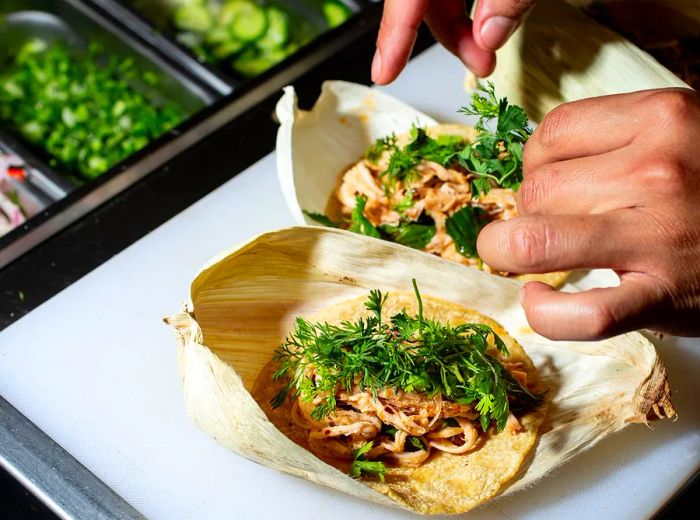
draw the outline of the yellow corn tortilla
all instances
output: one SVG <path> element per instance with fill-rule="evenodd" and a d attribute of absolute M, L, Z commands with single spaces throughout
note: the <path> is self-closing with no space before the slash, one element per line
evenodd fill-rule
<path fill-rule="evenodd" d="M 523 428 L 522 432 L 515 434 L 505 432 L 482 435 L 479 440 L 480 446 L 472 452 L 456 455 L 434 450 L 427 462 L 417 468 L 388 468 L 384 483 L 371 477 L 362 477 L 361 482 L 389 497 L 403 507 L 425 514 L 453 514 L 466 512 L 498 494 L 517 473 L 538 440 L 538 430 L 546 415 L 547 401 L 546 397 L 534 409 L 518 418 Z M 509 351 L 509 360 L 523 362 L 531 391 L 545 394 L 546 388 L 532 362 L 519 344 L 496 322 L 478 312 L 435 298 L 423 296 L 424 317 L 457 325 L 463 323 L 480 323 L 489 325 L 503 340 Z M 289 398 L 282 407 L 273 409 L 269 402 L 281 388 L 282 382 L 272 380 L 272 375 L 279 365 L 271 361 L 263 369 L 256 380 L 252 395 L 272 423 L 283 433 L 305 449 L 309 449 L 306 432 L 290 421 L 291 403 Z M 336 324 L 346 320 L 354 321 L 361 316 L 368 316 L 365 306 L 366 296 L 335 304 L 307 318 L 314 322 L 325 322 Z M 391 317 L 404 308 L 411 314 L 417 314 L 415 295 L 411 293 L 390 293 L 383 309 L 383 316 Z M 347 472 L 349 463 L 315 455 L 343 472 Z"/>

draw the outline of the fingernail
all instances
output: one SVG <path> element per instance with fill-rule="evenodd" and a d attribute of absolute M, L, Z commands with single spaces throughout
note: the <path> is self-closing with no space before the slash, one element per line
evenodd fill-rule
<path fill-rule="evenodd" d="M 485 21 L 482 25 L 481 30 L 481 35 L 482 43 L 490 50 L 497 50 L 503 45 L 515 29 L 517 24 L 516 20 L 511 18 L 500 16 L 493 16 Z"/>
<path fill-rule="evenodd" d="M 519 302 L 522 307 L 524 305 L 526 289 L 524 285 L 519 291 Z"/>
<path fill-rule="evenodd" d="M 381 53 L 378 47 L 373 59 L 371 70 L 371 77 L 373 82 L 377 82 L 378 79 L 381 74 L 382 63 Z"/>

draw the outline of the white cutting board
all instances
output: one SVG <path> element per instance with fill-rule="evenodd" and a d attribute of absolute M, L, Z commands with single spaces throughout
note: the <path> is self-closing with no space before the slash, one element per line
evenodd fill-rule
<path fill-rule="evenodd" d="M 257 465 L 230 453 L 197 429 L 186 416 L 176 366 L 174 336 L 160 320 L 166 314 L 176 312 L 187 295 L 189 283 L 198 268 L 217 252 L 263 231 L 293 224 L 277 185 L 274 155 L 270 155 L 0 333 L 0 393 L 148 518 L 170 520 L 249 519 L 410 518 L 410 514 L 373 505 Z M 700 467 L 700 341 L 669 338 L 659 348 L 669 372 L 680 420 L 656 425 L 653 431 L 637 424 L 610 438 L 524 492 L 497 500 L 467 516 L 474 519 L 642 518 L 651 515 Z M 445 51 L 435 46 L 410 64 L 403 76 L 385 90 L 442 121 L 459 121 L 456 109 L 468 101 L 463 86 L 463 68 Z"/>

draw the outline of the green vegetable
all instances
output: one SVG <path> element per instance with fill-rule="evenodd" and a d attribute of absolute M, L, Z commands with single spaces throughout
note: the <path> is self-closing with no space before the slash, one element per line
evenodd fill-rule
<path fill-rule="evenodd" d="M 333 221 L 328 217 L 326 215 L 314 212 L 310 212 L 303 209 L 303 214 L 322 225 L 328 227 L 339 228 L 341 225 Z"/>
<path fill-rule="evenodd" d="M 252 2 L 239 2 L 238 12 L 234 16 L 229 26 L 232 37 L 242 42 L 252 42 L 262 37 L 266 32 L 268 25 L 267 13 L 263 8 Z"/>
<path fill-rule="evenodd" d="M 475 126 L 480 132 L 472 146 L 465 148 L 459 155 L 459 162 L 463 167 L 479 176 L 472 184 L 474 193 L 486 192 L 490 189 L 492 180 L 498 186 L 517 190 L 522 180 L 522 162 L 523 148 L 532 131 L 528 124 L 527 114 L 521 107 L 509 104 L 506 98 L 496 99 L 493 83 L 489 82 L 485 85 L 480 83 L 477 90 L 472 96 L 471 106 L 461 108 L 460 111 L 466 114 L 480 116 Z M 490 131 L 486 126 L 496 118 L 496 131 Z"/>
<path fill-rule="evenodd" d="M 449 166 L 455 159 L 458 153 L 464 149 L 466 143 L 460 138 L 455 136 L 443 137 L 436 139 L 431 138 L 423 128 L 413 126 L 410 133 L 411 141 L 402 149 L 396 146 L 396 139 L 392 136 L 379 140 L 370 148 L 369 156 L 373 157 L 385 150 L 392 151 L 387 170 L 381 174 L 387 179 L 386 186 L 390 190 L 397 181 L 411 182 L 416 179 L 417 173 L 414 168 L 423 160 L 433 161 L 444 166 Z"/>
<path fill-rule="evenodd" d="M 362 234 L 376 238 L 382 238 L 377 228 L 364 216 L 364 212 L 367 201 L 366 197 L 358 194 L 355 199 L 356 203 L 351 215 L 351 222 L 348 230 L 357 233 Z"/>
<path fill-rule="evenodd" d="M 239 52 L 244 48 L 245 44 L 239 41 L 235 40 L 228 40 L 214 47 L 212 51 L 213 56 L 219 59 L 223 59 L 233 55 Z"/>
<path fill-rule="evenodd" d="M 424 224 L 403 220 L 398 225 L 386 224 L 381 225 L 378 229 L 383 234 L 382 238 L 416 249 L 421 250 L 425 248 L 435 235 L 436 231 L 434 224 L 430 218 L 431 223 Z"/>
<path fill-rule="evenodd" d="M 179 107 L 169 104 L 160 106 L 149 97 L 138 92 L 137 85 L 142 82 L 158 88 L 159 78 L 150 72 L 138 73 L 132 59 L 121 59 L 105 54 L 97 46 L 91 46 L 85 54 L 73 54 L 60 44 L 41 44 L 34 40 L 28 40 L 18 51 L 0 79 L 0 121 L 48 154 L 50 164 L 59 167 L 63 173 L 78 174 L 87 179 L 96 177 L 177 124 L 184 115 Z"/>
<path fill-rule="evenodd" d="M 277 49 L 283 47 L 287 42 L 289 38 L 289 17 L 286 12 L 279 8 L 272 6 L 267 8 L 268 27 L 265 33 L 257 42 L 257 46 L 261 49 Z"/>
<path fill-rule="evenodd" d="M 376 140 L 375 143 L 368 148 L 365 153 L 365 158 L 375 163 L 380 159 L 384 151 L 393 151 L 397 150 L 397 140 L 396 136 L 393 132 L 392 134 Z"/>
<path fill-rule="evenodd" d="M 301 13 L 296 14 L 280 5 L 268 5 L 262 0 L 228 0 L 224 2 L 199 0 L 179 0 L 175 2 L 166 2 L 153 7 L 162 9 L 160 13 L 142 8 L 146 15 L 158 19 L 164 14 L 176 31 L 176 39 L 192 50 L 199 60 L 207 62 L 220 62 L 227 60 L 226 65 L 242 76 L 251 77 L 261 74 L 281 61 L 307 43 L 314 35 L 309 33 L 310 26 Z M 348 9 L 341 4 L 330 10 Z M 323 5 L 318 5 L 319 10 L 324 9 Z"/>
<path fill-rule="evenodd" d="M 352 463 L 348 474 L 353 478 L 360 478 L 363 474 L 368 475 L 374 475 L 378 477 L 380 481 L 384 482 L 386 470 L 386 466 L 381 461 L 372 461 L 366 460 L 365 455 L 373 448 L 373 442 L 365 442 L 359 449 L 355 450 L 354 459 Z"/>
<path fill-rule="evenodd" d="M 352 16 L 352 12 L 348 6 L 336 0 L 324 0 L 322 7 L 323 13 L 329 28 L 335 28 L 343 23 Z"/>
<path fill-rule="evenodd" d="M 206 6 L 195 4 L 186 4 L 177 8 L 174 13 L 174 23 L 179 29 L 200 32 L 204 32 L 210 29 L 213 24 L 213 19 L 210 11 Z"/>
<path fill-rule="evenodd" d="M 477 238 L 480 231 L 488 222 L 487 215 L 480 207 L 465 206 L 446 219 L 445 225 L 447 234 L 454 240 L 457 251 L 462 255 L 469 258 L 473 258 L 478 257 L 476 246 Z"/>
<path fill-rule="evenodd" d="M 512 377 L 496 358 L 486 352 L 491 342 L 502 355 L 507 355 L 507 348 L 499 336 L 487 325 L 471 323 L 454 326 L 424 317 L 422 300 L 414 279 L 413 285 L 418 305 L 418 314 L 412 317 L 404 310 L 382 322 L 382 309 L 387 297 L 378 290 L 371 290 L 365 306 L 371 314 L 367 317 L 334 325 L 326 323 L 313 323 L 298 317 L 292 331 L 275 353 L 274 359 L 282 365 L 273 376 L 277 380 L 287 377 L 288 381 L 270 403 L 275 407 L 280 406 L 289 394 L 308 403 L 319 397 L 321 402 L 310 413 L 314 419 L 321 419 L 336 410 L 335 394 L 343 389 L 349 392 L 355 383 L 364 391 L 376 392 L 383 388 L 401 389 L 408 392 L 424 392 L 430 395 L 440 394 L 446 399 L 465 404 L 474 403 L 484 432 L 493 423 L 500 432 L 505 426 L 510 408 L 509 398 L 521 400 L 523 407 L 534 405 L 539 397 L 532 395 Z M 305 370 L 307 366 L 314 366 L 314 378 Z"/>

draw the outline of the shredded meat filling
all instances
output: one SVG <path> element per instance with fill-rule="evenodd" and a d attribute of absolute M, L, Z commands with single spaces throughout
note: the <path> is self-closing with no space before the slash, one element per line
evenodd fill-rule
<path fill-rule="evenodd" d="M 294 401 L 291 412 L 292 423 L 307 431 L 309 447 L 320 454 L 343 460 L 352 460 L 356 449 L 369 441 L 374 441 L 374 446 L 366 456 L 372 459 L 379 458 L 397 466 L 415 467 L 425 462 L 433 450 L 456 454 L 466 453 L 476 448 L 481 432 L 478 422 L 479 414 L 471 404 L 461 404 L 445 399 L 440 395 L 429 397 L 424 394 L 388 388 L 381 389 L 374 393 L 362 390 L 356 383 L 350 391 L 340 390 L 336 393 L 336 409 L 324 418 L 316 420 L 312 415 L 314 408 L 323 400 L 323 396 L 317 396 L 312 402 Z M 528 379 L 522 363 L 512 363 L 504 362 L 504 366 L 525 385 Z M 514 415 L 510 413 L 505 430 L 513 435 L 522 431 L 522 426 Z"/>
<path fill-rule="evenodd" d="M 414 168 L 419 177 L 411 181 L 398 181 L 392 190 L 385 189 L 383 175 L 387 168 L 390 154 L 386 151 L 376 163 L 364 158 L 346 171 L 335 194 L 340 204 L 341 213 L 347 217 L 351 214 L 356 202 L 356 195 L 366 196 L 365 216 L 376 226 L 383 224 L 398 224 L 401 216 L 394 208 L 408 197 L 412 197 L 414 204 L 403 212 L 407 218 L 416 221 L 423 213 L 435 221 L 436 234 L 423 250 L 429 253 L 470 266 L 476 266 L 489 272 L 495 271 L 477 258 L 465 257 L 456 250 L 455 245 L 445 228 L 446 219 L 467 205 L 483 209 L 491 220 L 508 220 L 517 214 L 514 192 L 510 189 L 494 188 L 487 193 L 473 196 L 470 186 L 474 175 L 458 166 L 446 168 L 435 162 L 423 160 Z"/>

